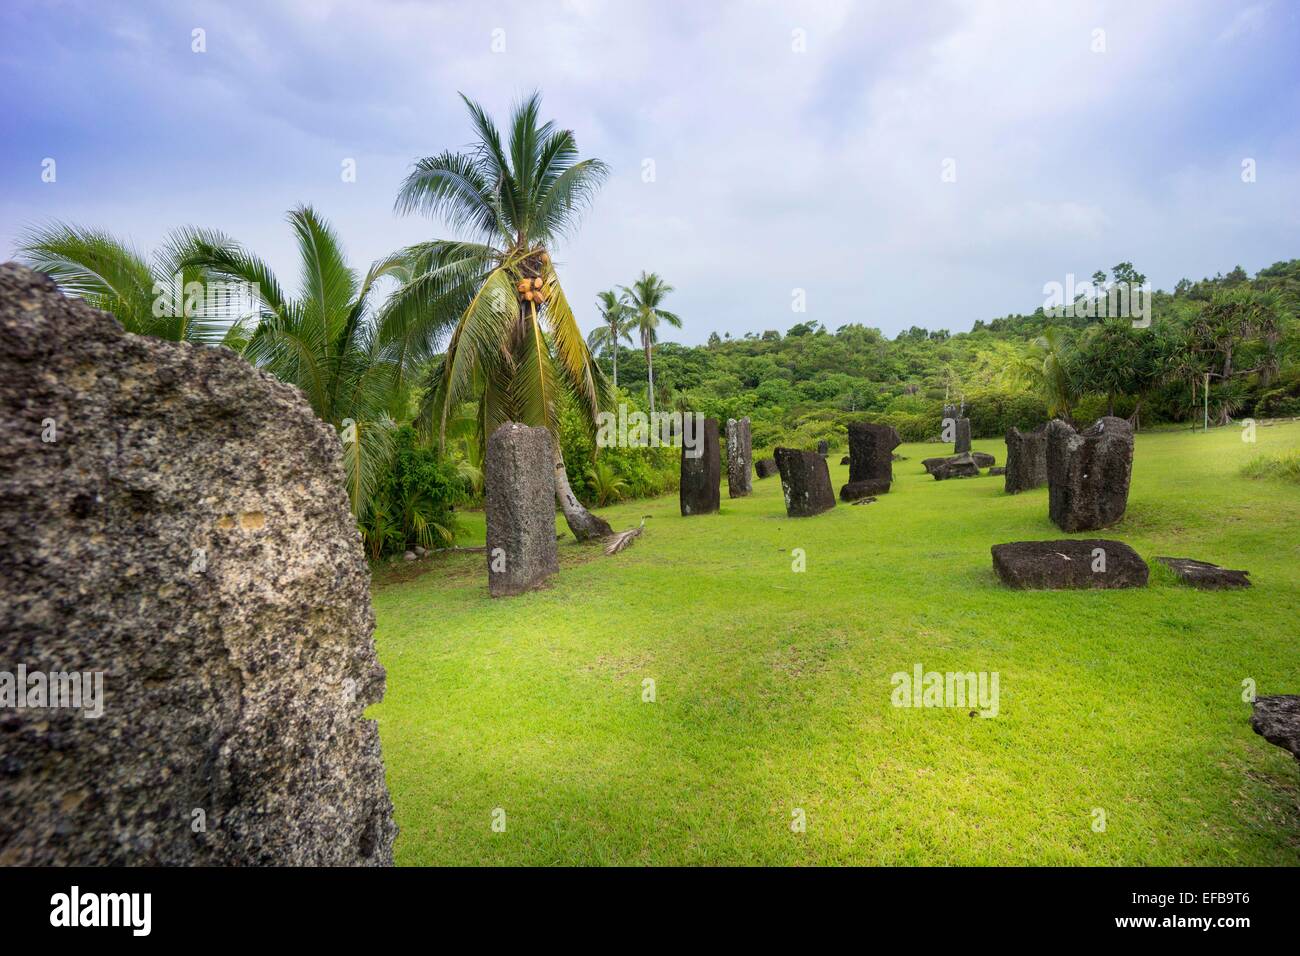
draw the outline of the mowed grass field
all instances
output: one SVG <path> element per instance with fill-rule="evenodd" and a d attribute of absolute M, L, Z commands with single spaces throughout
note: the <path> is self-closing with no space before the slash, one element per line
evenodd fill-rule
<path fill-rule="evenodd" d="M 1197 592 L 1154 567 L 1149 588 L 1124 591 L 1014 592 L 1001 587 L 991 568 L 991 544 L 1064 536 L 1048 521 L 1046 488 L 1007 497 L 1000 477 L 934 482 L 919 463 L 946 446 L 904 444 L 890 495 L 805 520 L 785 517 L 779 479 L 755 480 L 752 498 L 727 500 L 724 474 L 721 514 L 683 519 L 675 496 L 612 507 L 602 513 L 619 529 L 650 515 L 644 536 L 616 558 L 568 539 L 560 545 L 562 569 L 549 588 L 516 599 L 489 599 L 483 554 L 449 554 L 384 573 L 375 588 L 378 653 L 388 672 L 387 697 L 375 707 L 400 834 L 395 851 L 401 864 L 1160 864 L 1294 865 L 1300 861 L 1300 765 L 1250 730 L 1242 682 L 1253 679 L 1260 695 L 1300 692 L 1300 485 L 1238 477 L 1244 461 L 1300 446 L 1300 423 L 1259 428 L 1255 445 L 1242 442 L 1239 429 L 1139 434 L 1127 517 L 1100 535 L 1124 540 L 1149 561 L 1156 555 L 1189 556 L 1251 571 L 1255 587 L 1245 592 Z M 919 663 L 928 671 L 998 671 L 1001 709 L 996 718 L 971 717 L 968 709 L 904 709 L 891 705 L 891 675 Z M 835 491 L 848 477 L 837 451 L 830 458 Z M 985 439 L 974 444 L 1004 463 L 1004 443 Z M 796 547 L 806 554 L 806 572 L 791 570 Z M 643 702 L 644 679 L 654 679 L 655 702 Z M 791 829 L 795 810 L 803 811 L 806 831 Z M 496 809 L 504 811 L 504 832 L 492 828 Z"/>

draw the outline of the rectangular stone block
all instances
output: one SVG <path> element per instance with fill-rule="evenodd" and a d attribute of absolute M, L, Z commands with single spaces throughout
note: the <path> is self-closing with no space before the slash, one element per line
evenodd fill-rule
<path fill-rule="evenodd" d="M 751 420 L 747 417 L 739 420 L 729 418 L 727 425 L 728 490 L 730 498 L 744 497 L 752 493 L 752 480 L 750 466 L 752 458 Z"/>
<path fill-rule="evenodd" d="M 679 498 L 681 514 L 687 516 L 716 513 L 720 506 L 721 459 L 718 423 L 716 418 L 705 418 L 703 422 L 703 430 L 695 449 L 696 455 L 683 444 L 681 457 Z"/>
<path fill-rule="evenodd" d="M 548 429 L 508 423 L 499 427 L 488 439 L 485 466 L 485 499 L 489 593 L 494 597 L 516 595 L 540 586 L 558 570 L 553 439 Z"/>

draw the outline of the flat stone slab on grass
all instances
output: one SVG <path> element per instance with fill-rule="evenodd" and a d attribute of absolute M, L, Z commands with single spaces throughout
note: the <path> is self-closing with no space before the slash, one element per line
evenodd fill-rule
<path fill-rule="evenodd" d="M 987 474 L 990 476 L 1001 476 L 1005 475 L 1007 469 L 1004 467 L 989 467 Z"/>
<path fill-rule="evenodd" d="M 807 517 L 822 513 L 835 507 L 835 498 L 826 461 L 820 454 L 794 449 L 778 448 L 773 452 L 780 472 L 787 512 L 790 517 Z"/>
<path fill-rule="evenodd" d="M 996 545 L 991 548 L 994 569 L 1003 583 L 1009 587 L 1019 589 L 1070 589 L 1143 587 L 1148 583 L 1149 568 L 1131 547 L 1121 541 L 1104 539 L 1061 539 L 1041 541 L 1023 541 Z"/>
<path fill-rule="evenodd" d="M 517 595 L 538 587 L 559 570 L 555 528 L 555 490 L 553 438 L 547 429 L 508 422 L 497 428 L 489 438 L 486 448 L 485 481 L 486 549 L 489 593 L 493 597 Z"/>
<path fill-rule="evenodd" d="M 705 418 L 703 424 L 702 441 L 695 449 L 696 455 L 683 443 L 681 455 L 679 499 L 681 515 L 688 516 L 716 513 L 720 506 L 721 459 L 718 422 L 717 418 Z"/>
<path fill-rule="evenodd" d="M 1251 722 L 1252 729 L 1271 743 L 1288 751 L 1300 762 L 1300 695 L 1276 695 L 1272 696 L 1257 697 L 1253 703 Z"/>
<path fill-rule="evenodd" d="M 756 474 L 759 479 L 767 478 L 780 473 L 774 458 L 757 459 L 754 464 Z"/>
<path fill-rule="evenodd" d="M 971 451 L 969 454 L 979 468 L 990 468 L 996 464 L 996 458 L 991 454 L 975 451 Z"/>
<path fill-rule="evenodd" d="M 1248 571 L 1227 569 L 1211 563 L 1188 558 L 1157 556 L 1155 560 L 1166 566 L 1183 582 L 1199 589 L 1212 590 L 1247 588 L 1251 586 Z"/>

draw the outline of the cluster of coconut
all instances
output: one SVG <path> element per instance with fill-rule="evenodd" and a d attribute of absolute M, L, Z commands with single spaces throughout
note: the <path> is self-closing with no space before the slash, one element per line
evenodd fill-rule
<path fill-rule="evenodd" d="M 550 292 L 544 279 L 540 276 L 530 276 L 526 275 L 516 284 L 517 291 L 522 301 L 539 305 L 547 301 L 550 296 Z M 535 272 L 542 272 L 550 262 L 550 255 L 546 252 L 541 250 L 540 255 L 531 256 L 523 261 L 523 265 L 526 271 Z"/>
<path fill-rule="evenodd" d="M 517 290 L 522 301 L 542 305 L 549 297 L 549 291 L 546 287 L 544 280 L 540 277 L 526 277 L 517 284 Z"/>

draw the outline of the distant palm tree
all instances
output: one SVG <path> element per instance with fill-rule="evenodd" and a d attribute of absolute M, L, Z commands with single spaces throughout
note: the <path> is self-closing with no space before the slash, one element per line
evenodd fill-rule
<path fill-rule="evenodd" d="M 408 339 L 408 330 L 373 315 L 368 304 L 375 283 L 385 275 L 401 280 L 407 276 L 405 260 L 399 256 L 378 260 L 363 277 L 347 265 L 338 237 L 311 207 L 299 206 L 287 215 L 298 242 L 302 281 L 298 298 L 289 297 L 265 262 L 233 242 L 196 240 L 185 264 L 215 276 L 255 284 L 260 319 L 242 352 L 251 362 L 301 389 L 316 416 L 341 431 L 349 494 L 354 514 L 361 517 L 391 458 L 394 418 L 404 414 L 413 363 L 422 355 Z"/>
<path fill-rule="evenodd" d="M 1049 416 L 1069 419 L 1081 393 L 1075 372 L 1076 353 L 1073 347 L 1057 328 L 1048 327 L 1043 330 L 1043 334 L 1031 343 L 1026 354 L 1014 362 L 1009 369 L 1009 378 L 1034 387 L 1043 399 Z"/>
<path fill-rule="evenodd" d="M 202 269 L 185 264 L 197 241 L 217 245 L 230 241 L 217 232 L 192 228 L 175 229 L 148 261 L 128 243 L 104 231 L 56 222 L 29 233 L 18 243 L 18 259 L 53 278 L 64 293 L 84 299 L 91 306 L 114 315 L 126 331 L 172 341 L 183 341 L 198 344 L 222 344 L 239 349 L 250 328 L 239 314 L 245 303 L 209 294 L 217 292 Z"/>
<path fill-rule="evenodd" d="M 507 144 L 484 109 L 464 96 L 477 139 L 468 152 L 446 152 L 418 160 L 401 186 L 396 203 L 397 211 L 433 214 L 470 234 L 470 241 L 434 240 L 405 250 L 412 278 L 392 296 L 384 311 L 396 325 L 415 330 L 422 341 L 433 344 L 449 333 L 444 359 L 432 365 L 421 418 L 442 437 L 457 405 L 466 399 L 477 402 L 480 442 L 508 420 L 547 428 L 554 434 L 556 497 L 571 530 L 580 541 L 610 535 L 609 524 L 589 512 L 571 491 L 557 434 L 561 401 L 575 401 L 590 429 L 608 396 L 608 386 L 583 337 L 558 279 L 549 248 L 575 227 L 578 217 L 608 172 L 598 159 L 579 159 L 573 132 L 539 120 L 540 96 L 536 93 L 513 109 Z"/>
<path fill-rule="evenodd" d="M 662 321 L 677 328 L 682 328 L 682 321 L 677 315 L 662 308 L 662 304 L 667 295 L 674 291 L 673 287 L 664 282 L 657 274 L 643 272 L 631 288 L 623 287 L 624 293 L 628 296 L 633 326 L 639 333 L 647 363 L 649 413 L 654 414 L 655 408 L 654 379 L 652 354 L 654 345 L 658 340 L 657 330 Z"/>
<path fill-rule="evenodd" d="M 605 348 L 611 354 L 613 363 L 612 374 L 613 388 L 618 389 L 618 350 L 622 340 L 632 345 L 630 314 L 626 294 L 619 294 L 612 290 L 608 290 L 598 293 L 597 297 L 604 324 L 594 329 L 588 336 L 588 345 L 594 352 Z"/>

